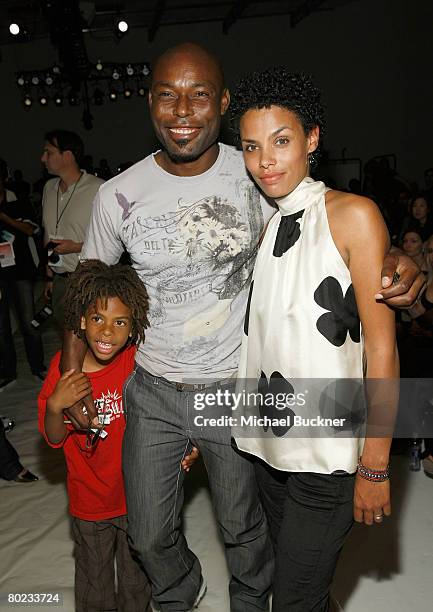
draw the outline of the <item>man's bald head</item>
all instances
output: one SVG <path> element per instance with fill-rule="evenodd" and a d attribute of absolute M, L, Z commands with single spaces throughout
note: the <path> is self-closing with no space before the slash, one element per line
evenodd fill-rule
<path fill-rule="evenodd" d="M 224 87 L 224 73 L 219 59 L 205 48 L 198 44 L 190 42 L 185 42 L 172 47 L 168 49 L 158 57 L 154 64 L 152 72 L 152 82 L 160 81 L 161 73 L 164 73 L 166 66 L 186 65 L 184 63 L 206 66 L 210 80 L 211 80 L 218 86 L 221 91 Z"/>
<path fill-rule="evenodd" d="M 229 93 L 224 87 L 223 73 L 218 59 L 204 48 L 194 43 L 183 43 L 168 50 L 158 58 L 153 68 L 151 89 L 149 93 L 149 99 L 152 122 L 157 136 L 164 150 L 157 159 L 164 169 L 174 174 L 186 173 L 199 174 L 207 170 L 214 162 L 218 154 L 219 149 L 216 143 L 220 129 L 221 117 L 226 111 L 229 104 Z"/>

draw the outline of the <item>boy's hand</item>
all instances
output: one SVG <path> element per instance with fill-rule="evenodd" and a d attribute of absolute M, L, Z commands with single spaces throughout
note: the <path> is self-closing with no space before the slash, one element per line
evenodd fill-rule
<path fill-rule="evenodd" d="M 60 414 L 63 410 L 72 406 L 81 400 L 91 392 L 91 386 L 88 378 L 83 372 L 75 373 L 74 368 L 65 372 L 61 377 L 57 383 L 54 391 L 48 401 L 48 407 L 52 412 Z"/>
<path fill-rule="evenodd" d="M 182 467 L 185 472 L 189 472 L 192 466 L 198 458 L 200 454 L 198 448 L 194 447 L 193 446 L 189 454 L 185 456 L 181 462 Z"/>

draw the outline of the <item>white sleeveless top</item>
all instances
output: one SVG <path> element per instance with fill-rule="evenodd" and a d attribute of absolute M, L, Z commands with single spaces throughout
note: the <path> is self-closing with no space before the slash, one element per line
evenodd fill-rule
<path fill-rule="evenodd" d="M 263 405 L 255 409 L 245 405 L 234 412 L 236 421 L 233 432 L 238 448 L 255 455 L 277 469 L 291 471 L 326 473 L 342 470 L 353 474 L 362 450 L 363 439 L 352 434 L 354 401 L 360 401 L 359 388 L 363 374 L 363 349 L 359 319 L 350 274 L 331 236 L 325 205 L 326 185 L 307 177 L 287 196 L 276 201 L 279 211 L 270 221 L 256 260 L 246 314 L 238 378 L 238 392 L 252 389 L 251 384 L 263 392 L 287 391 L 302 399 L 290 408 L 276 410 Z M 260 425 L 254 428 L 244 420 L 252 415 L 283 418 L 291 413 L 292 423 L 304 416 L 312 419 L 313 426 L 280 426 Z M 325 416 L 347 416 L 341 426 L 323 426 Z M 340 403 L 342 378 L 351 401 Z"/>

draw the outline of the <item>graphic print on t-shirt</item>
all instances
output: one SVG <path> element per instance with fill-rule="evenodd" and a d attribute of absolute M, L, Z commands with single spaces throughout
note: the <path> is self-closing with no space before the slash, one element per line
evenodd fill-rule
<path fill-rule="evenodd" d="M 102 392 L 94 401 L 95 407 L 96 407 L 100 424 L 108 425 L 115 420 L 123 417 L 123 408 L 122 393 L 117 391 L 117 387 L 114 391 L 107 390 L 106 392 Z"/>
<path fill-rule="evenodd" d="M 122 240 L 131 254 L 133 260 L 145 261 L 148 257 L 152 258 L 144 273 L 144 281 L 151 295 L 150 321 L 152 327 L 162 325 L 166 320 L 166 311 L 169 306 L 192 304 L 211 294 L 215 297 L 208 301 L 211 311 L 207 313 L 209 319 L 220 326 L 224 323 L 223 311 L 227 313 L 227 305 L 218 302 L 234 299 L 246 284 L 252 272 L 254 262 L 252 257 L 263 225 L 263 216 L 258 193 L 248 180 L 238 180 L 236 186 L 240 201 L 247 206 L 236 205 L 221 195 L 210 195 L 195 201 L 177 200 L 175 210 L 163 214 L 144 217 L 142 203 L 136 201 L 132 210 L 128 208 L 128 216 L 122 227 Z M 201 325 L 200 321 L 193 322 L 189 320 L 184 330 L 186 336 L 194 336 Z M 116 198 L 124 203 L 128 201 L 124 194 L 116 193 Z"/>

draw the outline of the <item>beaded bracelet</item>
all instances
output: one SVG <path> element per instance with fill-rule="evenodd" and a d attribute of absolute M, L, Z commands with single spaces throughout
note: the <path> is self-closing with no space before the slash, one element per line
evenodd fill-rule
<path fill-rule="evenodd" d="M 383 482 L 389 479 L 389 463 L 385 470 L 375 470 L 368 468 L 362 464 L 361 458 L 359 458 L 357 467 L 357 471 L 360 476 L 365 479 L 372 482 Z"/>

